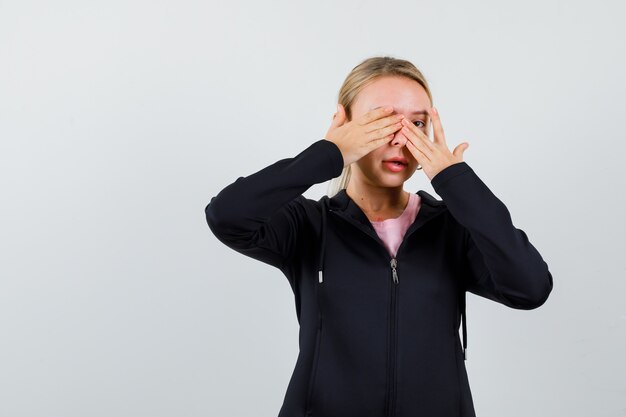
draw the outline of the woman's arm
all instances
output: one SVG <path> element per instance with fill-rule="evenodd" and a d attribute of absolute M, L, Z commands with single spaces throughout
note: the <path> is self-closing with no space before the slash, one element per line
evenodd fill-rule
<path fill-rule="evenodd" d="M 343 168 L 342 154 L 336 144 L 326 139 L 322 139 L 312 144 L 294 157 L 282 159 L 246 177 L 240 177 L 213 197 L 205 209 L 206 220 L 210 229 L 221 242 L 240 253 L 281 269 L 289 262 L 295 253 L 300 229 L 306 219 L 305 204 L 306 200 L 301 194 L 314 184 L 323 182 L 340 175 Z"/>
<path fill-rule="evenodd" d="M 442 197 L 452 215 L 465 229 L 465 241 L 467 268 L 466 289 L 473 293 L 490 299 L 516 309 L 532 309 L 541 306 L 547 299 L 553 287 L 553 279 L 546 263 L 536 249 L 530 242 L 525 232 L 513 225 L 508 209 L 489 189 L 465 161 L 451 165 L 437 174 L 432 179 L 431 184 L 438 195 Z"/>

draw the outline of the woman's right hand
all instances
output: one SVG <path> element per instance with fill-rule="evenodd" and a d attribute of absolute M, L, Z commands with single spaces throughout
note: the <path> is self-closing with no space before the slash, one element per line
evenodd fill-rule
<path fill-rule="evenodd" d="M 343 106 L 339 104 L 337 113 L 333 116 L 333 120 L 325 138 L 337 145 L 343 157 L 345 167 L 358 160 L 370 152 L 388 142 L 393 138 L 395 132 L 401 129 L 402 125 L 401 121 L 404 116 L 400 114 L 392 114 L 394 108 L 390 107 L 380 107 L 372 110 L 357 119 L 346 122 L 347 117 Z"/>

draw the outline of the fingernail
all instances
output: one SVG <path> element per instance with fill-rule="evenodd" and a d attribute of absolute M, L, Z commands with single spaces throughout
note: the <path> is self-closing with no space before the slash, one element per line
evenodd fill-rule
<path fill-rule="evenodd" d="M 431 108 L 433 109 L 433 113 L 436 115 L 438 115 L 438 112 L 436 108 L 435 107 Z"/>

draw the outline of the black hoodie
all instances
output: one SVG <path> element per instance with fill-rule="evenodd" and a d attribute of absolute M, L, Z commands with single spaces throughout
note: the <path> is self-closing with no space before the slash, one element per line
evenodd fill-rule
<path fill-rule="evenodd" d="M 429 417 L 476 416 L 464 361 L 467 338 L 465 322 L 465 296 L 467 291 L 516 309 L 534 309 L 545 303 L 554 285 L 546 263 L 523 231 L 513 225 L 508 209 L 489 189 L 466 162 L 455 163 L 439 172 L 430 183 L 442 201 L 421 190 L 417 191 L 422 203 L 415 219 L 407 231 L 395 257 L 391 257 L 365 214 L 343 189 L 331 198 L 324 196 L 317 202 L 301 195 L 314 184 L 324 182 L 341 175 L 344 157 L 332 141 L 322 139 L 310 145 L 295 157 L 282 159 L 246 177 L 239 177 L 210 200 L 205 209 L 207 223 L 217 239 L 235 251 L 281 269 L 292 287 L 299 326 L 299 355 L 278 417 Z M 463 345 L 458 335 L 461 321 L 463 325 Z"/>

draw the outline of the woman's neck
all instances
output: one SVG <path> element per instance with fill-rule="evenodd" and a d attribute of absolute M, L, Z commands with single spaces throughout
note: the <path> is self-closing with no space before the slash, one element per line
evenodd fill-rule
<path fill-rule="evenodd" d="M 361 209 L 371 221 L 380 221 L 392 218 L 396 218 L 400 216 L 408 205 L 409 197 L 409 193 L 403 190 L 402 186 L 398 187 L 373 187 L 361 185 L 360 186 L 351 181 L 346 189 L 348 195 Z"/>

